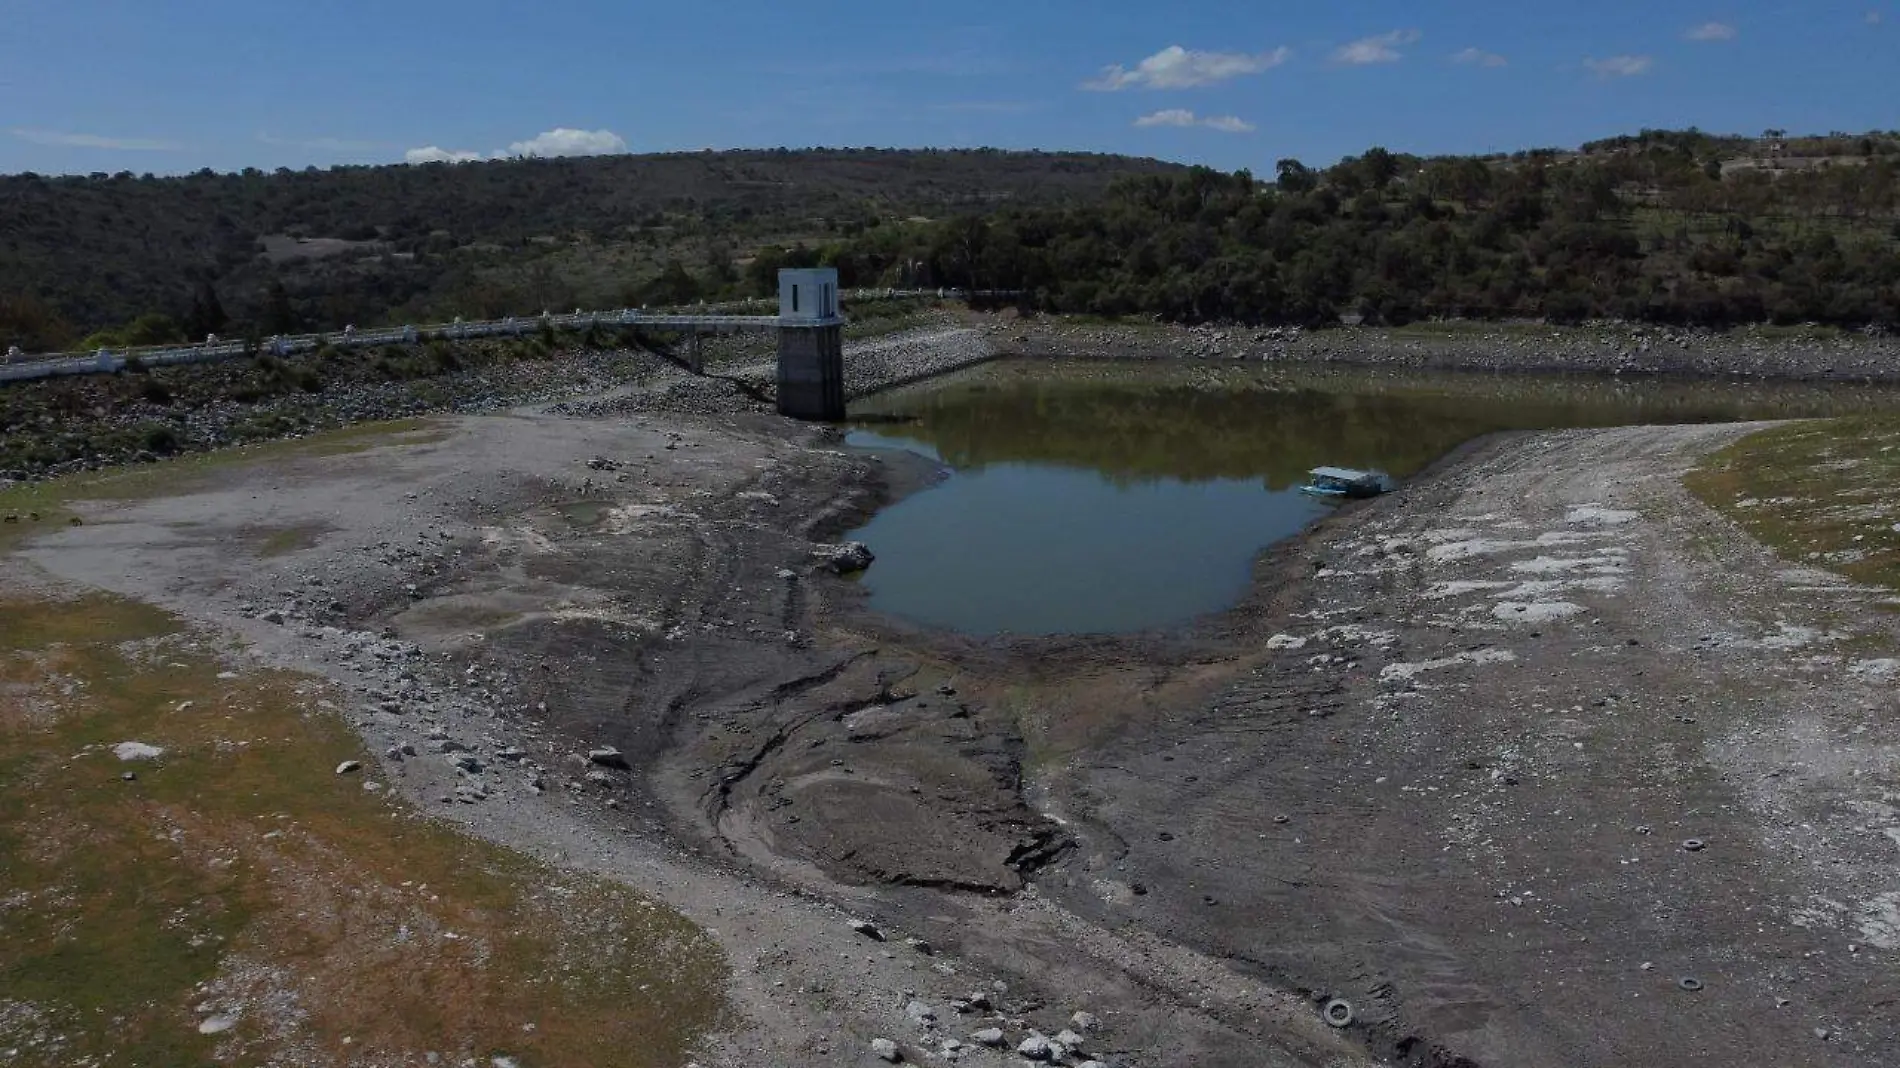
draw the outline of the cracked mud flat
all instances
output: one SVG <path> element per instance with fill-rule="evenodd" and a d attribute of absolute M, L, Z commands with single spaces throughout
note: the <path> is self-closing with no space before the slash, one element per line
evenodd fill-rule
<path fill-rule="evenodd" d="M 945 1042 L 996 1025 L 1015 1043 L 1093 1012 L 1086 1053 L 1115 1065 L 1344 1065 L 1390 1062 L 1497 1065 L 1698 1064 L 1876 1065 L 1895 1045 L 1900 839 L 1891 730 L 1894 621 L 1873 593 L 1779 563 L 1687 497 L 1675 474 L 1741 428 L 1651 428 L 1514 437 L 1480 445 L 1404 493 L 1357 509 L 1264 559 L 1245 603 L 1177 634 L 1004 643 L 925 633 L 871 616 L 822 550 L 871 510 L 932 477 L 917 459 L 843 452 L 825 432 L 737 410 L 732 415 L 478 416 L 444 419 L 432 441 L 210 470 L 160 498 L 83 505 L 87 525 L 42 534 L 21 556 L 55 576 L 141 597 L 237 632 L 264 657 L 329 674 L 356 695 L 352 719 L 418 805 L 533 853 L 630 880 L 712 930 L 733 966 L 737 1020 L 702 1064 L 872 1064 L 871 1038 L 895 1039 L 908 1060 L 947 1063 Z M 1350 999 L 1359 1023 L 1335 1032 L 1317 1014 L 1323 997 Z M 1011 1064 L 1016 1057 L 965 1046 L 959 1064 Z M 885 942 L 852 932 L 846 916 L 876 920 Z"/>

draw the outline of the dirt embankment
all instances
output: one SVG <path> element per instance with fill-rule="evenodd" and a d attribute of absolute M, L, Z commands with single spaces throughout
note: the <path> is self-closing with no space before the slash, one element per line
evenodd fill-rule
<path fill-rule="evenodd" d="M 1780 331 L 1711 332 L 1637 326 L 1551 327 L 1462 325 L 1440 331 L 1345 328 L 1311 331 L 1294 328 L 1171 327 L 1148 323 L 1132 326 L 1077 323 L 1058 319 L 1008 320 L 991 320 L 988 328 L 1000 355 L 1110 358 L 1239 360 L 1448 370 L 1639 375 L 1673 375 L 1882 382 L 1900 381 L 1900 339 L 1889 335 L 1850 334 L 1802 336 Z"/>
<path fill-rule="evenodd" d="M 81 505 L 86 524 L 36 536 L 24 558 L 60 576 L 152 600 L 244 635 L 263 655 L 327 673 L 361 700 L 353 719 L 409 796 L 482 834 L 636 882 L 718 933 L 745 1021 L 709 1059 L 719 1063 L 852 1064 L 888 1037 L 912 1060 L 954 1052 L 970 1065 L 1011 1063 L 968 1036 L 993 1027 L 1010 1046 L 1074 1026 L 1086 1054 L 1112 1064 L 1351 1065 L 1380 1056 L 1411 1064 L 1537 1065 L 1702 1064 L 1876 1065 L 1900 1040 L 1893 1021 L 1895 756 L 1881 728 L 1897 710 L 1881 652 L 1900 641 L 1883 596 L 1777 562 L 1685 495 L 1676 474 L 1735 428 L 1646 428 L 1503 438 L 1267 557 L 1244 604 L 1181 633 L 986 643 L 905 628 L 866 613 L 828 546 L 870 511 L 932 477 L 918 460 L 843 452 L 832 435 L 733 404 L 700 412 L 634 406 L 589 418 L 530 411 L 446 419 L 425 435 L 355 453 L 207 467 L 167 492 Z M 1317 1009 L 1333 996 L 1352 1003 L 1352 1027 L 1327 1029 Z M 880 924 L 881 943 L 845 927 L 840 908 Z"/>

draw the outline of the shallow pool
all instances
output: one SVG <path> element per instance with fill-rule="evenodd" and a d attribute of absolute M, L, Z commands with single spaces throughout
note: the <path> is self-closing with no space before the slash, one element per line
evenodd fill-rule
<path fill-rule="evenodd" d="M 1268 369 L 1227 365 L 1012 361 L 987 366 L 874 398 L 854 408 L 853 446 L 915 450 L 944 463 L 950 474 L 941 484 L 884 510 L 851 536 L 870 545 L 878 559 L 863 578 L 875 609 L 917 622 L 981 635 L 1124 632 L 1172 626 L 1231 606 L 1244 590 L 1260 550 L 1303 529 L 1329 508 L 1295 490 L 1312 466 L 1379 468 L 1403 479 L 1472 437 L 1500 430 L 1770 418 L 1900 408 L 1893 389 L 1858 386 L 1759 386 L 1580 378 Z"/>

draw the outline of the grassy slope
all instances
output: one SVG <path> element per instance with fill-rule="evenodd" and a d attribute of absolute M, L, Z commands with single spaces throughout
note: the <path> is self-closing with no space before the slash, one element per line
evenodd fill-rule
<path fill-rule="evenodd" d="M 1833 420 L 1801 422 L 1754 434 L 1713 455 L 1685 480 L 1693 492 L 1787 558 L 1832 569 L 1857 580 L 1900 591 L 1900 419 L 1889 416 L 1866 416 Z"/>
<path fill-rule="evenodd" d="M 216 641 L 147 606 L 103 595 L 56 597 L 0 589 L 0 930 L 0 1051 L 19 1049 L 14 1065 L 145 1064 L 399 1062 L 435 1050 L 452 1059 L 514 1055 L 527 1064 L 674 1065 L 720 1017 L 724 965 L 715 945 L 682 918 L 619 886 L 563 874 L 418 816 L 363 773 L 336 775 L 340 761 L 373 762 L 334 711 L 341 699 L 320 680 L 276 672 L 229 673 Z M 163 491 L 149 470 L 0 492 L 0 512 L 23 517 L 0 528 L 0 554 L 41 523 L 63 521 L 63 494 L 124 495 Z M 156 763 L 121 764 L 110 747 L 134 739 L 166 750 Z M 321 451 L 347 450 L 364 442 L 361 429 L 300 444 Z M 236 1009 L 236 1027 L 218 1035 L 199 1034 L 204 1017 Z"/>

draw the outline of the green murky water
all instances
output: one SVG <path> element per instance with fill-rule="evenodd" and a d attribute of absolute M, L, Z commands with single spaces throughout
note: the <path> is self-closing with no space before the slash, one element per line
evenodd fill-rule
<path fill-rule="evenodd" d="M 889 507 L 851 536 L 872 546 L 878 560 L 863 578 L 875 609 L 919 623 L 983 635 L 1127 632 L 1175 625 L 1231 606 L 1244 589 L 1259 551 L 1307 526 L 1330 507 L 1296 492 L 1309 468 L 1324 465 L 1379 469 L 1403 480 L 1467 440 L 1500 430 L 1726 421 L 1900 409 L 1900 391 L 1862 386 L 1762 386 L 1581 378 L 1269 369 L 1230 365 L 1009 361 L 868 399 L 852 409 L 862 420 L 853 445 L 914 450 L 940 460 L 951 472 L 940 485 Z"/>

